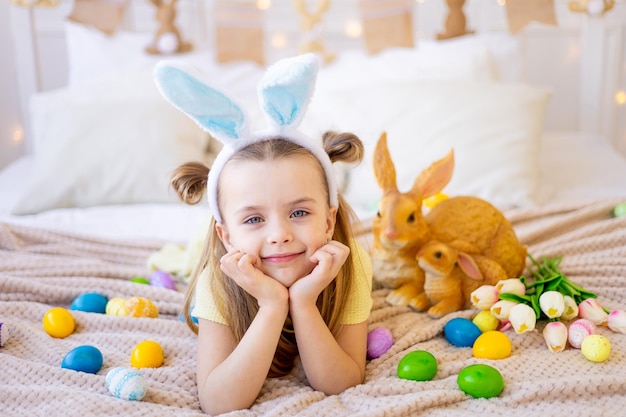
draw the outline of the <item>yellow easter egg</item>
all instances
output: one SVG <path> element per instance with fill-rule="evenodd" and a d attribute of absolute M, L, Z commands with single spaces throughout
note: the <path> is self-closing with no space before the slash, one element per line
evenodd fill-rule
<path fill-rule="evenodd" d="M 42 321 L 45 332 L 49 334 L 50 336 L 58 338 L 64 338 L 72 334 L 75 329 L 75 322 L 71 313 L 65 309 L 60 307 L 56 307 L 49 310 L 44 316 Z"/>
<path fill-rule="evenodd" d="M 503 359 L 510 356 L 512 349 L 512 345 L 510 340 L 507 335 L 502 332 L 496 330 L 492 330 L 484 333 L 479 336 L 474 343 L 472 350 L 473 356 L 477 358 L 490 359 Z"/>
<path fill-rule="evenodd" d="M 609 340 L 604 336 L 598 334 L 594 334 L 585 337 L 582 342 L 581 347 L 581 351 L 585 358 L 593 362 L 602 362 L 606 360 L 610 355 L 611 347 Z"/>
<path fill-rule="evenodd" d="M 495 317 L 494 317 L 490 310 L 483 310 L 476 315 L 472 321 L 483 333 L 489 331 L 495 330 L 498 328 L 500 321 Z"/>
<path fill-rule="evenodd" d="M 118 316 L 123 316 L 127 315 L 125 309 L 126 299 L 121 297 L 114 297 L 108 301 L 106 305 L 105 312 L 107 315 Z"/>
<path fill-rule="evenodd" d="M 147 340 L 136 345 L 131 354 L 130 361 L 132 367 L 139 368 L 156 368 L 161 366 L 164 360 L 164 354 L 163 349 L 160 344 L 152 340 Z"/>
<path fill-rule="evenodd" d="M 145 317 L 156 318 L 159 314 L 157 306 L 150 300 L 146 298 L 140 297 L 133 297 L 125 301 L 124 307 L 126 315 L 132 317 Z"/>
<path fill-rule="evenodd" d="M 439 203 L 449 198 L 446 194 L 442 193 L 438 193 L 434 195 L 424 199 L 423 203 L 426 207 L 431 209 L 437 205 Z"/>

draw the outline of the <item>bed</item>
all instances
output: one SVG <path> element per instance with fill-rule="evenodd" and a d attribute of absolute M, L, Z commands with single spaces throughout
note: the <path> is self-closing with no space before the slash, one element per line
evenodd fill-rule
<path fill-rule="evenodd" d="M 106 35 L 83 23 L 66 20 L 75 3 L 63 1 L 53 9 L 11 7 L 13 30 L 21 51 L 17 56 L 28 153 L 0 171 L 0 320 L 10 333 L 0 348 L 0 409 L 3 415 L 201 415 L 195 381 L 195 336 L 179 318 L 190 261 L 186 258 L 202 238 L 209 217 L 206 204 L 190 207 L 177 202 L 167 185 L 167 174 L 180 162 L 192 159 L 210 160 L 217 150 L 214 142 L 161 100 L 152 82 L 151 67 L 161 58 L 136 52 L 151 40 L 155 29 L 153 5 L 146 1 L 132 1 L 114 35 Z M 561 271 L 574 282 L 596 293 L 605 309 L 626 309 L 626 217 L 615 217 L 614 208 L 626 200 L 626 130 L 623 101 L 626 4 L 618 1 L 602 15 L 574 12 L 561 0 L 553 2 L 557 25 L 531 23 L 513 35 L 502 4 L 469 0 L 464 9 L 471 34 L 437 42 L 449 11 L 442 0 L 414 2 L 388 2 L 413 24 L 408 47 L 395 37 L 373 36 L 377 14 L 353 1 L 334 1 L 324 16 L 324 25 L 303 33 L 291 1 L 274 1 L 266 11 L 264 65 L 293 52 L 311 39 L 322 40 L 328 62 L 321 68 L 317 89 L 302 128 L 312 135 L 327 129 L 350 130 L 359 135 L 367 148 L 362 165 L 336 167 L 343 192 L 359 217 L 355 228 L 366 247 L 371 243 L 370 227 L 380 195 L 371 171 L 371 151 L 379 135 L 386 130 L 401 189 L 408 188 L 418 173 L 453 147 L 457 157 L 454 177 L 444 191 L 451 196 L 468 194 L 485 198 L 503 211 L 532 256 L 562 256 Z M 626 402 L 626 336 L 602 327 L 597 331 L 610 340 L 612 351 L 607 361 L 594 364 L 571 346 L 556 354 L 547 349 L 540 330 L 519 335 L 508 331 L 513 348 L 510 358 L 495 360 L 476 359 L 469 348 L 454 347 L 442 335 L 443 326 L 453 317 L 473 318 L 477 310 L 458 311 L 438 319 L 385 301 L 388 289 L 375 289 L 369 328 L 386 327 L 392 332 L 393 344 L 384 355 L 367 361 L 365 383 L 330 397 L 309 388 L 299 365 L 287 377 L 267 380 L 252 409 L 228 413 L 233 416 L 320 415 L 408 416 L 423 415 L 621 415 Z M 183 36 L 194 44 L 194 52 L 174 57 L 192 62 L 237 96 L 258 122 L 254 85 L 262 72 L 258 52 L 243 59 L 220 58 L 211 14 L 224 1 L 179 1 L 179 24 Z M 96 291 L 110 298 L 142 296 L 153 300 L 159 309 L 159 318 L 133 318 L 72 311 L 78 327 L 70 337 L 53 339 L 42 329 L 42 317 L 51 307 L 69 307 L 77 295 Z M 128 366 L 131 349 L 143 340 L 156 340 L 164 347 L 165 361 L 159 368 L 141 368 L 149 387 L 143 401 L 126 401 L 110 395 L 104 379 L 113 367 Z M 492 399 L 475 399 L 459 390 L 456 377 L 466 365 L 485 362 L 500 370 L 506 384 L 503 393 Z M 438 360 L 438 372 L 430 382 L 402 380 L 397 375 L 398 361 L 413 350 L 429 350 Z M 102 351 L 105 363 L 95 375 L 72 371 L 59 366 L 70 349 L 87 343 Z M 175 290 L 131 283 L 133 277 L 150 275 L 166 247 L 182 256 L 167 264 L 179 276 Z M 366 16 L 361 36 L 344 36 L 344 23 Z M 98 56 L 85 59 L 87 50 L 99 50 Z"/>

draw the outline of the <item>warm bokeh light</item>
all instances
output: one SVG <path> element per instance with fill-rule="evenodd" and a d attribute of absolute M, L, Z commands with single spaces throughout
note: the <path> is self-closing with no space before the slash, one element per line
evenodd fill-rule
<path fill-rule="evenodd" d="M 256 4 L 258 9 L 262 10 L 266 10 L 270 8 L 271 6 L 271 0 L 257 0 Z"/>
<path fill-rule="evenodd" d="M 622 105 L 626 104 L 626 92 L 623 90 L 621 90 L 617 92 L 615 96 L 615 100 L 618 105 Z"/>
<path fill-rule="evenodd" d="M 17 144 L 21 143 L 24 139 L 24 131 L 22 127 L 21 126 L 17 126 L 13 131 L 12 138 L 13 142 Z"/>
<path fill-rule="evenodd" d="M 271 41 L 271 46 L 277 49 L 282 49 L 286 48 L 288 44 L 288 40 L 286 35 L 283 33 L 276 33 L 272 36 Z"/>
<path fill-rule="evenodd" d="M 362 34 L 362 26 L 360 21 L 354 20 L 350 20 L 346 22 L 344 32 L 345 30 L 346 35 L 351 38 L 356 38 L 361 36 Z"/>
<path fill-rule="evenodd" d="M 497 3 L 501 6 L 505 6 L 506 4 L 506 0 L 497 0 Z"/>

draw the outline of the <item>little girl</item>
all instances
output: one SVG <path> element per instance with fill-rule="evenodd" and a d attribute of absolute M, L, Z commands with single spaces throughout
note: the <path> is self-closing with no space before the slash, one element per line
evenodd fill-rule
<path fill-rule="evenodd" d="M 270 121 L 270 130 L 260 133 L 247 133 L 241 109 L 226 96 L 177 67 L 161 65 L 157 68 L 157 81 L 164 96 L 225 144 L 211 168 L 199 163 L 185 163 L 174 172 L 172 184 L 183 201 L 192 204 L 200 202 L 206 188 L 213 217 L 204 250 L 189 287 L 184 308 L 188 324 L 198 333 L 197 376 L 200 405 L 205 412 L 216 414 L 249 407 L 254 403 L 267 377 L 283 376 L 291 371 L 298 355 L 307 379 L 312 388 L 334 395 L 363 382 L 366 357 L 367 321 L 371 307 L 371 265 L 368 255 L 353 239 L 350 227 L 352 212 L 338 192 L 332 161 L 360 162 L 364 150 L 361 142 L 354 134 L 329 132 L 324 134 L 321 142 L 308 138 L 296 130 L 311 94 L 318 67 L 318 60 L 310 54 L 281 61 L 268 69 L 260 88 L 262 106 Z M 199 318 L 197 326 L 191 316 Z"/>

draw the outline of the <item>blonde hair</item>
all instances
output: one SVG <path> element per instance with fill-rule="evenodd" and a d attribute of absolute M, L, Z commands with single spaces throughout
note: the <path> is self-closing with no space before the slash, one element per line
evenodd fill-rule
<path fill-rule="evenodd" d="M 198 326 L 193 320 L 190 313 L 198 280 L 204 270 L 208 271 L 210 289 L 216 298 L 222 297 L 217 304 L 222 315 L 227 321 L 237 341 L 241 340 L 258 311 L 257 301 L 220 270 L 220 259 L 227 251 L 217 235 L 213 218 L 210 226 L 201 256 L 194 271 L 184 300 L 183 313 L 187 324 L 194 332 L 198 333 Z M 348 257 L 335 279 L 319 295 L 317 305 L 323 319 L 333 335 L 337 336 L 341 330 L 341 320 L 354 277 L 353 257 Z M 188 204 L 196 204 L 202 201 L 206 188 L 209 169 L 204 163 L 190 162 L 178 167 L 172 175 L 171 183 L 182 201 Z M 231 159 L 263 161 L 289 157 L 295 155 L 305 155 L 317 161 L 311 152 L 291 141 L 275 136 L 264 141 L 254 143 L 238 151 Z M 324 148 L 332 162 L 360 162 L 363 157 L 363 144 L 357 136 L 351 133 L 326 132 L 323 136 Z M 273 377 L 285 375 L 292 369 L 298 350 L 291 320 L 288 315 L 285 323 L 268 376 Z M 351 224 L 355 218 L 354 213 L 340 194 L 333 239 L 349 246 L 352 245 L 352 236 Z M 319 175 L 326 184 L 326 178 L 322 166 L 318 161 Z"/>

